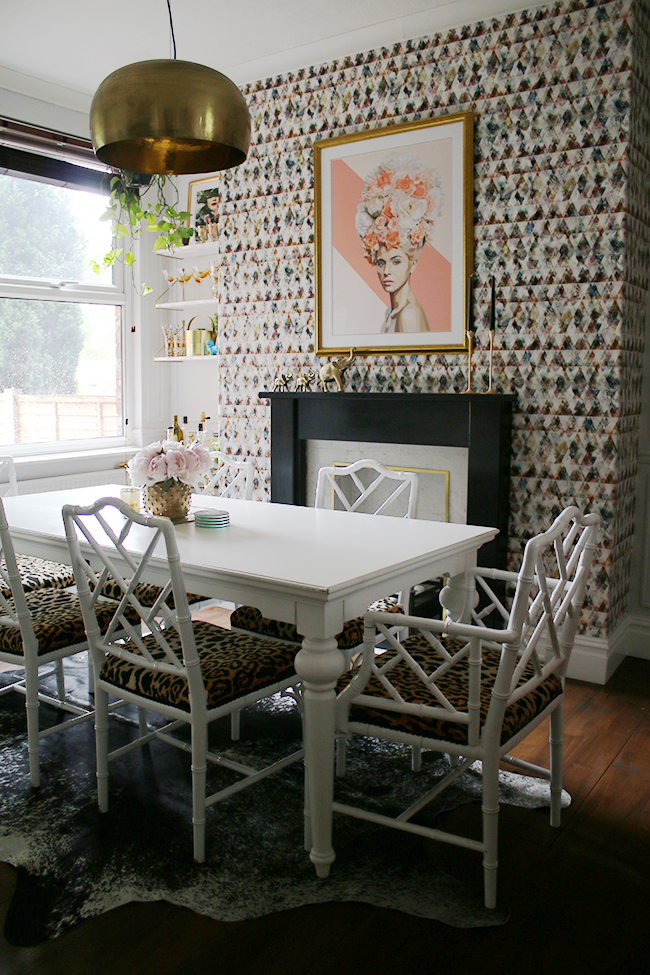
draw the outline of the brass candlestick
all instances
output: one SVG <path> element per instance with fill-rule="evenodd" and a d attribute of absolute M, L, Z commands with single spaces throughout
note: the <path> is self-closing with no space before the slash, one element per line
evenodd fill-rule
<path fill-rule="evenodd" d="M 468 345 L 468 384 L 467 389 L 463 392 L 468 393 L 473 393 L 471 382 L 472 376 L 472 360 L 473 338 L 473 334 L 470 330 L 467 335 Z"/>

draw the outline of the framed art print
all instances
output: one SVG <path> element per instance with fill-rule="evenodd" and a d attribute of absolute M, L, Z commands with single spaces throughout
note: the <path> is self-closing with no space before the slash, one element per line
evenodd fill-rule
<path fill-rule="evenodd" d="M 190 214 L 189 227 L 195 231 L 195 239 L 198 239 L 198 227 L 216 225 L 218 221 L 218 209 L 220 197 L 219 182 L 219 176 L 212 176 L 208 178 L 189 182 L 187 209 Z"/>
<path fill-rule="evenodd" d="M 354 349 L 359 353 L 458 351 L 466 349 L 467 288 L 473 260 L 473 113 L 464 112 L 318 141 L 314 145 L 316 297 L 316 354 L 328 355 Z"/>

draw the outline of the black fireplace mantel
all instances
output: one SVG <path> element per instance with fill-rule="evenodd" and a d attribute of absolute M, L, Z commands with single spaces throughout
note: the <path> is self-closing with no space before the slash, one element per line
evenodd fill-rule
<path fill-rule="evenodd" d="M 467 523 L 496 527 L 501 534 L 481 550 L 481 564 L 504 568 L 507 560 L 512 409 L 516 399 L 515 395 L 489 394 L 362 393 L 298 393 L 265 391 L 258 395 L 271 403 L 271 501 L 306 505 L 307 441 L 312 439 L 425 445 L 468 448 Z"/>

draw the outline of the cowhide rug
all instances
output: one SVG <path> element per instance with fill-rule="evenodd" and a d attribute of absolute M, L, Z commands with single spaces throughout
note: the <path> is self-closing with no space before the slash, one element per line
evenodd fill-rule
<path fill-rule="evenodd" d="M 302 764 L 296 764 L 207 810 L 206 862 L 198 866 L 192 857 L 189 756 L 161 742 L 136 750 L 110 763 L 110 810 L 102 816 L 96 806 L 93 727 L 91 721 L 41 741 L 41 789 L 32 790 L 28 781 L 24 698 L 13 691 L 0 698 L 0 859 L 17 867 L 18 882 L 5 925 L 6 938 L 14 945 L 29 946 L 55 937 L 79 922 L 131 901 L 165 900 L 223 921 L 242 920 L 308 904 L 355 901 L 395 909 L 460 927 L 499 925 L 508 920 L 507 906 L 488 912 L 483 906 L 481 889 L 471 889 L 433 866 L 424 854 L 421 838 L 346 817 L 334 816 L 334 844 L 337 856 L 328 880 L 319 880 L 302 846 Z M 448 770 L 447 761 L 425 753 L 421 774 L 410 772 L 410 753 L 405 747 L 357 739 L 348 746 L 348 775 L 335 786 L 339 801 L 398 810 L 420 795 Z M 275 698 L 243 713 L 241 742 L 230 743 L 228 721 L 217 722 L 211 731 L 211 745 L 251 765 L 299 748 L 301 723 L 292 700 Z M 548 784 L 530 777 L 504 773 L 501 785 L 501 802 L 525 806 L 548 806 Z M 480 767 L 479 763 L 421 814 L 423 822 L 432 823 L 438 813 L 464 803 L 480 801 Z M 130 740 L 136 728 L 133 714 L 111 718 L 111 748 Z M 82 700 L 87 693 L 85 657 L 70 661 L 74 694 Z M 58 712 L 42 707 L 42 724 L 55 723 Z M 225 770 L 211 770 L 211 777 L 233 775 Z M 0 674 L 0 687 L 12 679 L 11 674 Z"/>

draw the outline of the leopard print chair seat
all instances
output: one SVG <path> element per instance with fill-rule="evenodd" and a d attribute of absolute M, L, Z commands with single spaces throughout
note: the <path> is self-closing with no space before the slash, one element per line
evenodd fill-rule
<path fill-rule="evenodd" d="M 16 562 L 22 585 L 25 592 L 30 592 L 43 589 L 65 589 L 74 586 L 74 575 L 71 567 L 63 564 L 31 556 L 16 554 Z M 2 583 L 1 589 L 3 596 L 10 596 L 12 590 Z M 0 567 L 6 574 L 6 563 L 3 558 Z"/>
<path fill-rule="evenodd" d="M 210 711 L 236 699 L 243 698 L 272 683 L 282 682 L 295 676 L 294 664 L 296 645 L 235 633 L 210 623 L 195 621 L 193 627 L 207 699 L 207 706 Z M 101 670 L 101 679 L 119 688 L 126 689 L 158 703 L 190 711 L 188 682 L 184 677 L 157 672 L 110 655 Z M 165 655 L 160 650 L 153 636 L 146 636 L 143 642 L 154 658 L 162 660 Z M 179 635 L 173 630 L 167 633 L 167 639 L 174 652 L 182 659 L 182 647 Z M 126 640 L 125 649 L 135 653 L 139 652 L 135 645 Z"/>
<path fill-rule="evenodd" d="M 135 587 L 134 592 L 135 596 L 142 606 L 149 608 L 153 607 L 161 593 L 161 587 L 150 583 L 142 583 Z M 102 597 L 119 601 L 122 597 L 122 591 L 115 579 L 109 576 L 106 580 L 102 588 Z M 188 603 L 193 604 L 205 601 L 206 597 L 196 594 L 187 593 Z M 170 593 L 167 600 L 168 605 L 172 608 L 174 607 L 173 593 Z"/>
<path fill-rule="evenodd" d="M 86 637 L 81 609 L 76 595 L 66 590 L 52 589 L 25 593 L 31 619 L 31 624 L 38 644 L 37 655 L 42 656 L 69 647 L 77 645 L 85 646 Z M 23 636 L 19 627 L 9 626 L 0 626 L 0 653 L 22 658 L 25 654 Z M 98 602 L 98 620 L 101 631 L 105 632 L 114 615 L 114 604 L 108 600 Z M 140 623 L 136 612 L 127 609 L 127 618 L 134 624 Z M 7 600 L 7 606 L 15 611 L 14 599 L 10 596 Z"/>
<path fill-rule="evenodd" d="M 232 614 L 230 620 L 232 629 L 245 631 L 294 643 L 301 643 L 303 638 L 294 624 L 287 623 L 266 617 L 255 607 L 245 605 L 236 609 Z M 345 623 L 343 629 L 336 637 L 339 649 L 343 651 L 350 651 L 362 645 L 364 624 L 363 617 L 357 617 Z M 379 600 L 372 605 L 371 609 L 385 612 L 404 613 L 402 606 L 390 599 Z"/>
<path fill-rule="evenodd" d="M 352 703 L 349 717 L 350 722 L 396 731 L 415 736 L 451 742 L 461 745 L 467 745 L 467 726 L 450 721 L 426 719 L 418 715 L 377 709 L 363 703 Z M 557 697 L 562 693 L 562 682 L 553 672 L 532 691 L 506 708 L 500 742 L 504 744 L 525 727 Z M 467 713 L 469 692 L 469 661 L 465 659 L 462 666 L 457 666 L 438 679 L 437 686 L 456 710 Z M 432 705 L 432 696 L 412 669 L 402 662 L 391 671 L 390 680 L 404 700 L 417 705 Z M 501 659 L 501 651 L 484 647 L 482 652 L 481 675 L 480 728 L 484 725 L 490 704 L 491 695 Z M 402 641 L 404 646 L 426 673 L 431 673 L 440 665 L 440 656 L 435 653 L 426 639 L 419 634 Z M 369 680 L 363 693 L 388 700 L 391 694 L 374 674 Z M 358 667 L 341 675 L 337 687 L 338 695 L 358 673 Z M 450 653 L 458 652 L 464 644 L 460 641 L 447 639 L 442 643 Z M 519 683 L 519 687 L 534 676 L 533 666 L 530 662 L 523 671 Z"/>

